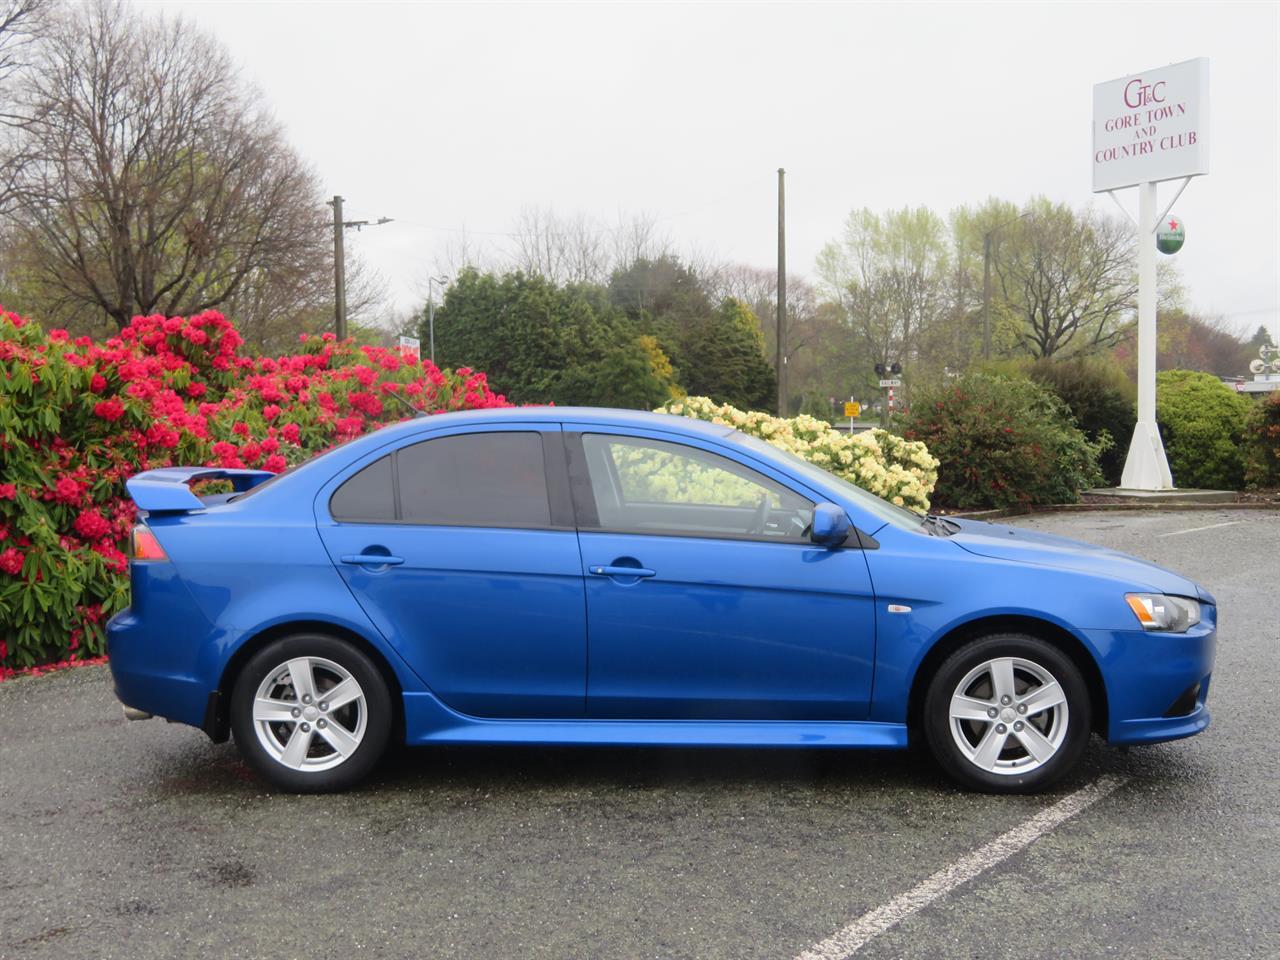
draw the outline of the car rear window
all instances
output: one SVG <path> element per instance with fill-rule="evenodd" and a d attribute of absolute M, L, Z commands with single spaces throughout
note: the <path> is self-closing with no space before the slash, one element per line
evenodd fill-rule
<path fill-rule="evenodd" d="M 365 522 L 391 521 L 396 519 L 395 502 L 392 475 L 392 456 L 387 455 L 365 468 L 342 484 L 330 499 L 330 510 L 335 520 Z"/>
<path fill-rule="evenodd" d="M 415 523 L 494 526 L 545 527 L 552 523 L 541 434 L 531 431 L 514 432 L 484 432 L 441 437 L 405 447 L 398 452 L 396 461 L 402 521 Z"/>

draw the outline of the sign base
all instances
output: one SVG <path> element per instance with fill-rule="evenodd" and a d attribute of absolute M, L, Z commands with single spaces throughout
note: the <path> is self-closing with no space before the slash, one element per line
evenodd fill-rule
<path fill-rule="evenodd" d="M 1150 421 L 1139 421 L 1136 425 L 1126 458 L 1120 486 L 1128 490 L 1140 490 L 1153 491 L 1174 489 L 1173 483 L 1161 437 L 1155 423 Z"/>

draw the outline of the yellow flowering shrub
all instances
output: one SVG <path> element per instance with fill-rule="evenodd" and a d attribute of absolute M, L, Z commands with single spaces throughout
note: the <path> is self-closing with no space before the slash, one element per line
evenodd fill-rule
<path fill-rule="evenodd" d="M 804 414 L 788 419 L 760 412 L 749 412 L 718 404 L 706 397 L 689 397 L 664 404 L 657 412 L 679 415 L 725 425 L 759 438 L 796 455 L 890 502 L 922 513 L 927 512 L 937 477 L 938 462 L 920 441 L 908 441 L 879 428 L 851 435 L 840 432 L 825 422 Z"/>

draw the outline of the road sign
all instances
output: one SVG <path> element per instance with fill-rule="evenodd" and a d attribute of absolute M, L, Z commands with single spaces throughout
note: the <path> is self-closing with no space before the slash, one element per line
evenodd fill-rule
<path fill-rule="evenodd" d="M 1156 237 L 1157 250 L 1163 254 L 1170 255 L 1178 252 L 1182 247 L 1185 241 L 1185 225 L 1181 218 L 1174 215 L 1167 215 L 1157 228 Z"/>
<path fill-rule="evenodd" d="M 881 379 L 878 385 L 882 388 L 892 388 L 901 386 L 902 382 L 900 379 Z"/>
<path fill-rule="evenodd" d="M 420 338 L 405 336 L 399 336 L 399 348 L 403 351 L 411 351 L 416 359 L 420 359 L 421 355 L 420 350 Z"/>
<path fill-rule="evenodd" d="M 858 418 L 861 414 L 861 407 L 860 402 L 850 401 L 844 403 L 844 416 L 851 418 Z"/>

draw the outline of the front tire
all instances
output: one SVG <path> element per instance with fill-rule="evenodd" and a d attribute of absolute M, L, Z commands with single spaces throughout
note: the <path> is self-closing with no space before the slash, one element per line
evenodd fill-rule
<path fill-rule="evenodd" d="M 366 654 L 345 641 L 324 634 L 299 634 L 273 641 L 253 656 L 241 670 L 232 692 L 230 721 L 236 744 L 248 763 L 269 782 L 291 792 L 330 792 L 346 789 L 366 777 L 384 753 L 390 737 L 392 712 L 390 692 L 379 670 Z"/>
<path fill-rule="evenodd" d="M 930 681 L 923 709 L 922 726 L 933 755 L 948 774 L 967 786 L 992 793 L 1029 793 L 1042 790 L 1068 772 L 1078 759 L 1088 741 L 1091 725 L 1091 706 L 1085 680 L 1068 655 L 1044 640 L 1025 634 L 999 634 L 972 641 L 945 659 Z"/>

